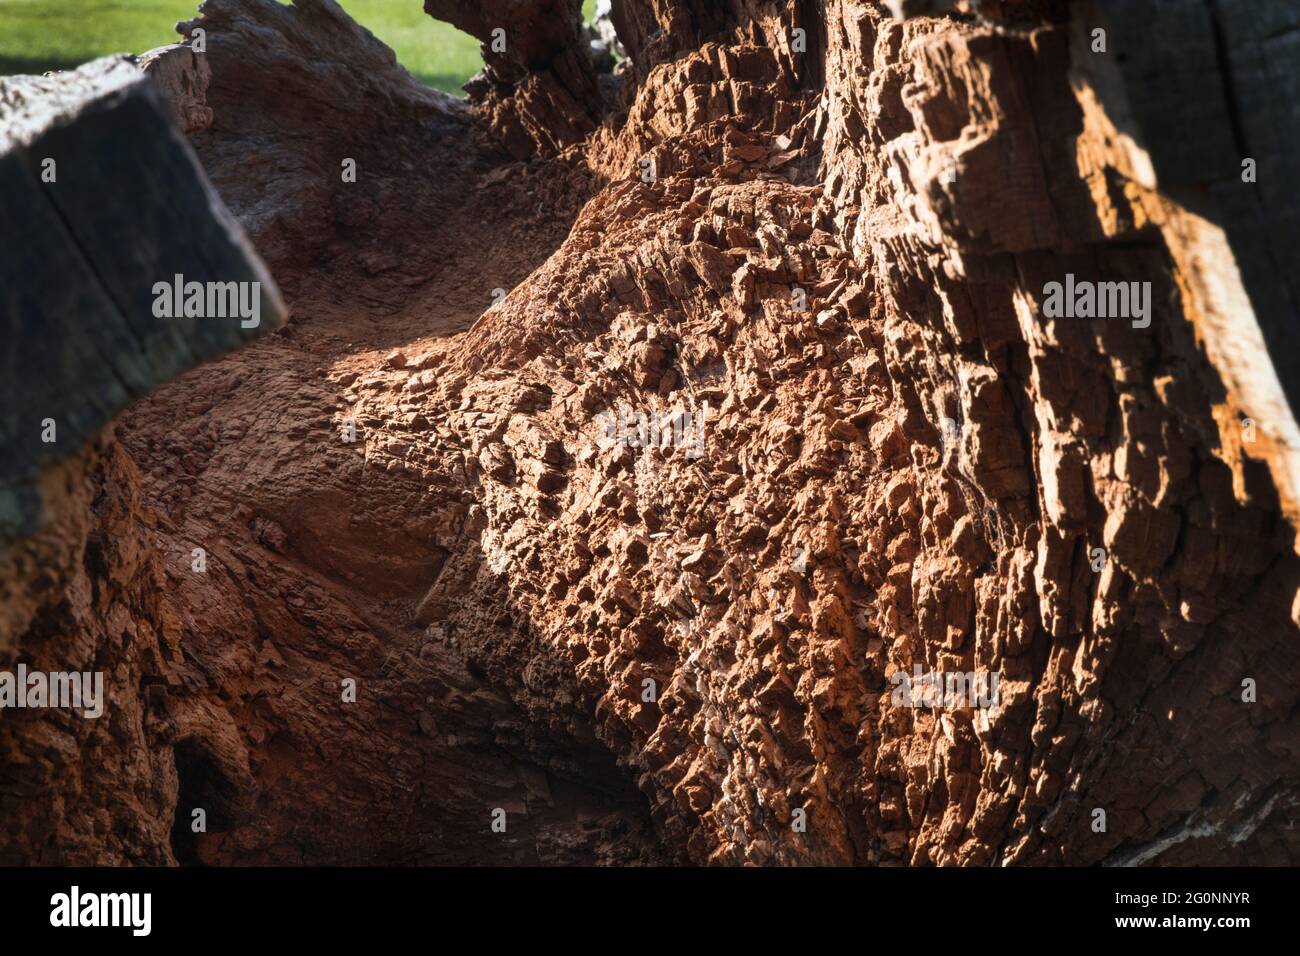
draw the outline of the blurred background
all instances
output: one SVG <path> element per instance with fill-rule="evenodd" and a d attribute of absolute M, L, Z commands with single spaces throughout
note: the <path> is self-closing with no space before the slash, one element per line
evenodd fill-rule
<path fill-rule="evenodd" d="M 110 53 L 139 53 L 177 41 L 174 23 L 194 17 L 200 0 L 0 0 L 0 75 L 67 69 Z M 477 40 L 423 13 L 421 0 L 337 0 L 351 16 L 394 50 L 400 63 L 421 82 L 456 95 L 464 95 L 460 87 L 483 66 Z M 584 0 L 584 15 L 589 21 L 594 14 L 595 0 Z"/>

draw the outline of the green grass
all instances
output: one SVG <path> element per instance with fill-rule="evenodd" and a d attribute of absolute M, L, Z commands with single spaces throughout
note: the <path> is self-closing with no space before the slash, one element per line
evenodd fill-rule
<path fill-rule="evenodd" d="M 0 0 L 0 74 L 33 73 L 69 68 L 110 53 L 139 53 L 177 40 L 174 24 L 194 17 L 199 0 Z M 477 40 L 423 14 L 421 0 L 338 0 L 351 16 L 395 50 L 399 61 L 419 80 L 434 87 L 460 95 L 460 86 L 482 67 Z M 594 0 L 585 0 L 584 11 L 589 18 L 594 10 Z"/>

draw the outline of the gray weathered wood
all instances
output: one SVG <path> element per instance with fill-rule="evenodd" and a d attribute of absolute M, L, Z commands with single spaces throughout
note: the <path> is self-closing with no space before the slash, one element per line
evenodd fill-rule
<path fill-rule="evenodd" d="M 149 79 L 125 58 L 106 58 L 51 77 L 0 77 L 0 335 L 0 534 L 0 538 L 33 531 L 36 519 L 31 483 L 42 467 L 75 451 L 132 400 L 187 369 L 283 323 L 285 311 L 274 282 L 206 178 L 186 140 L 175 130 L 168 108 Z M 154 313 L 154 284 L 172 281 L 179 274 L 188 282 L 259 282 L 260 325 L 244 329 L 239 317 L 158 318 Z M 42 441 L 43 421 L 56 422 L 56 442 Z M 54 160 L 55 182 L 42 181 L 47 159 Z"/>

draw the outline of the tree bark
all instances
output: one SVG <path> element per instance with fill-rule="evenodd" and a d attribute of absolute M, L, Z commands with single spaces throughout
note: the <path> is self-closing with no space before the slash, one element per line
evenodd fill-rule
<path fill-rule="evenodd" d="M 29 768 L 6 783 L 0 857 L 68 861 L 345 862 L 690 862 L 704 864 L 1102 865 L 1296 863 L 1300 560 L 1295 549 L 1295 268 L 1291 80 L 1296 19 L 1287 4 L 1036 0 L 893 6 L 862 1 L 614 4 L 613 19 L 628 57 L 606 89 L 563 80 L 558 58 L 586 55 L 569 31 L 573 4 L 426 4 L 484 39 L 500 23 L 515 74 L 475 85 L 465 106 L 417 94 L 335 4 L 208 1 L 194 26 L 211 25 L 211 128 L 193 134 L 200 158 L 292 297 L 297 320 L 287 331 L 183 377 L 131 408 L 119 437 L 86 461 L 130 508 L 92 511 L 101 527 L 134 531 L 151 586 L 94 559 L 86 500 L 62 503 L 64 577 L 36 583 L 11 566 L 0 579 L 29 581 L 19 648 L 68 632 L 111 662 L 135 652 L 100 615 L 180 650 L 137 776 L 165 780 L 160 802 L 130 806 L 101 836 L 96 770 L 75 790 L 56 772 L 37 721 L 4 731 Z M 166 834 L 196 798 L 222 805 L 220 830 L 178 846 Z M 181 778 L 198 759 L 221 783 L 206 799 Z M 199 544 L 218 557 L 215 573 L 192 574 L 180 558 Z M 338 161 L 363 148 L 362 179 L 339 183 Z M 585 120 L 556 125 L 557 82 Z M 39 826 L 31 809 L 58 794 L 64 815 Z M 146 697 L 148 681 L 128 669 L 123 698 Z M 108 609 L 77 602 L 89 590 L 120 595 Z M 356 704 L 339 699 L 345 677 L 359 679 Z"/>

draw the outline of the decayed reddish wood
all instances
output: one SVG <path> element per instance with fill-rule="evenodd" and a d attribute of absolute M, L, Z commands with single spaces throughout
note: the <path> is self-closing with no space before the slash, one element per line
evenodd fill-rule
<path fill-rule="evenodd" d="M 292 330 L 169 385 L 130 412 L 120 441 L 90 460 L 115 507 L 67 498 L 53 584 L 0 568 L 23 585 L 22 647 L 64 632 L 122 666 L 128 688 L 164 683 L 131 779 L 161 781 L 161 798 L 134 803 L 103 836 L 96 829 L 103 785 L 93 769 L 74 788 L 32 730 L 6 738 L 33 770 L 6 789 L 6 859 L 163 860 L 180 853 L 212 863 L 372 861 L 1021 864 L 1296 862 L 1299 579 L 1283 426 L 1243 382 L 1267 361 L 1285 395 L 1287 364 L 1268 353 L 1285 317 L 1262 306 L 1278 290 L 1240 263 L 1239 222 L 1216 220 L 1191 201 L 1158 125 L 1140 122 L 1148 86 L 1090 50 L 1095 16 L 1106 16 L 1109 51 L 1132 49 L 1131 27 L 1105 3 L 961 4 L 963 17 L 893 19 L 875 2 L 729 3 L 615 4 L 614 20 L 632 59 L 609 102 L 578 101 L 594 125 L 537 150 L 552 104 L 527 98 L 555 61 L 456 108 L 413 95 L 393 67 L 376 67 L 354 116 L 369 151 L 356 192 L 337 185 L 336 129 L 305 106 L 312 81 L 258 26 L 310 48 L 382 62 L 324 0 L 287 7 L 208 0 L 203 19 L 223 26 L 198 151 L 307 318 Z M 1150 283 L 1145 315 L 1099 320 L 1045 315 L 1051 283 Z M 220 830 L 178 848 L 166 831 L 193 797 L 165 748 L 179 744 L 182 776 L 193 759 L 217 769 Z M 997 706 L 905 706 L 901 675 L 996 675 Z M 273 170 L 299 156 L 294 188 L 265 176 L 273 203 L 236 181 L 239 169 Z M 1269 40 L 1220 23 L 1230 63 Z M 1254 325 L 1259 347 L 1224 355 L 1226 333 Z M 310 256 L 283 237 L 332 223 Z M 96 614 L 137 628 L 131 644 L 92 624 Z M 474 4 L 478 34 L 513 7 Z M 188 570 L 195 544 L 217 557 L 207 575 Z M 1259 166 L 1276 178 L 1296 153 L 1276 150 Z M 357 675 L 359 703 L 340 702 L 339 679 Z M 1254 413 L 1261 441 L 1243 442 L 1238 418 Z M 66 811 L 47 825 L 35 813 L 57 795 Z M 530 132 L 513 146 L 501 110 Z M 434 11 L 468 26 L 469 4 Z M 493 809 L 506 811 L 507 835 L 490 830 Z M 275 113 L 236 113 L 242 96 Z M 130 665 L 157 646 L 160 664 Z"/>

